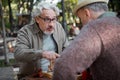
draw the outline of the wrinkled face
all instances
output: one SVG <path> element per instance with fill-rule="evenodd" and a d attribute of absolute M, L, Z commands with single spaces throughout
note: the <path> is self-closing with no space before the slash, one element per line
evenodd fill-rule
<path fill-rule="evenodd" d="M 90 20 L 91 19 L 90 16 L 89 10 L 85 9 L 80 9 L 77 11 L 77 15 L 80 19 L 83 25 L 87 24 Z"/>
<path fill-rule="evenodd" d="M 53 10 L 49 9 L 43 9 L 42 14 L 41 12 L 41 16 L 40 14 L 36 19 L 37 24 L 38 23 L 41 30 L 46 34 L 52 34 L 54 31 L 56 20 L 56 14 Z"/>

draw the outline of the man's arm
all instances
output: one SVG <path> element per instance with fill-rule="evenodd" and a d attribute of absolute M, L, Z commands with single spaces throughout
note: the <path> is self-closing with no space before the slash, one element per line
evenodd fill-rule
<path fill-rule="evenodd" d="M 15 54 L 14 55 L 16 60 L 23 62 L 28 62 L 36 60 L 42 57 L 42 53 L 43 51 L 42 50 L 38 50 L 32 49 L 30 47 L 30 40 L 28 36 L 28 33 L 24 30 L 23 29 L 19 31 L 18 34 L 15 48 Z"/>
<path fill-rule="evenodd" d="M 30 34 L 32 33 L 28 31 L 30 30 L 24 28 L 20 30 L 17 37 L 17 41 L 15 49 L 15 54 L 14 55 L 16 59 L 17 60 L 21 62 L 29 62 L 37 60 L 43 58 L 45 58 L 49 60 L 53 60 L 60 56 L 60 55 L 54 52 L 53 51 L 51 55 L 51 51 L 46 51 L 32 48 L 32 44 L 31 41 L 32 43 L 31 39 L 32 40 L 30 36 L 34 36 Z"/>

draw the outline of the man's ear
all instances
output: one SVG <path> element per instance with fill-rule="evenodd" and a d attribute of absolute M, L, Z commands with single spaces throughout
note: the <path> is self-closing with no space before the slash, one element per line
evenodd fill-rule
<path fill-rule="evenodd" d="M 84 9 L 85 13 L 85 14 L 89 19 L 91 17 L 90 10 L 88 9 Z"/>
<path fill-rule="evenodd" d="M 35 20 L 38 24 L 39 22 L 39 17 L 35 17 Z"/>

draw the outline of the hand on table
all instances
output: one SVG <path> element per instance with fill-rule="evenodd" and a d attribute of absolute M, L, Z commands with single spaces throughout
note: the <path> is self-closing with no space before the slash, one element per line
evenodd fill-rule
<path fill-rule="evenodd" d="M 42 57 L 47 59 L 51 61 L 52 59 L 53 61 L 57 58 L 61 56 L 60 55 L 52 51 L 45 51 L 42 53 Z"/>

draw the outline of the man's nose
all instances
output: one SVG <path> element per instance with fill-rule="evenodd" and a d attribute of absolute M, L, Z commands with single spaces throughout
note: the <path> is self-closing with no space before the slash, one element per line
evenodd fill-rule
<path fill-rule="evenodd" d="M 50 21 L 49 24 L 49 25 L 53 26 L 55 24 L 54 21 Z"/>

